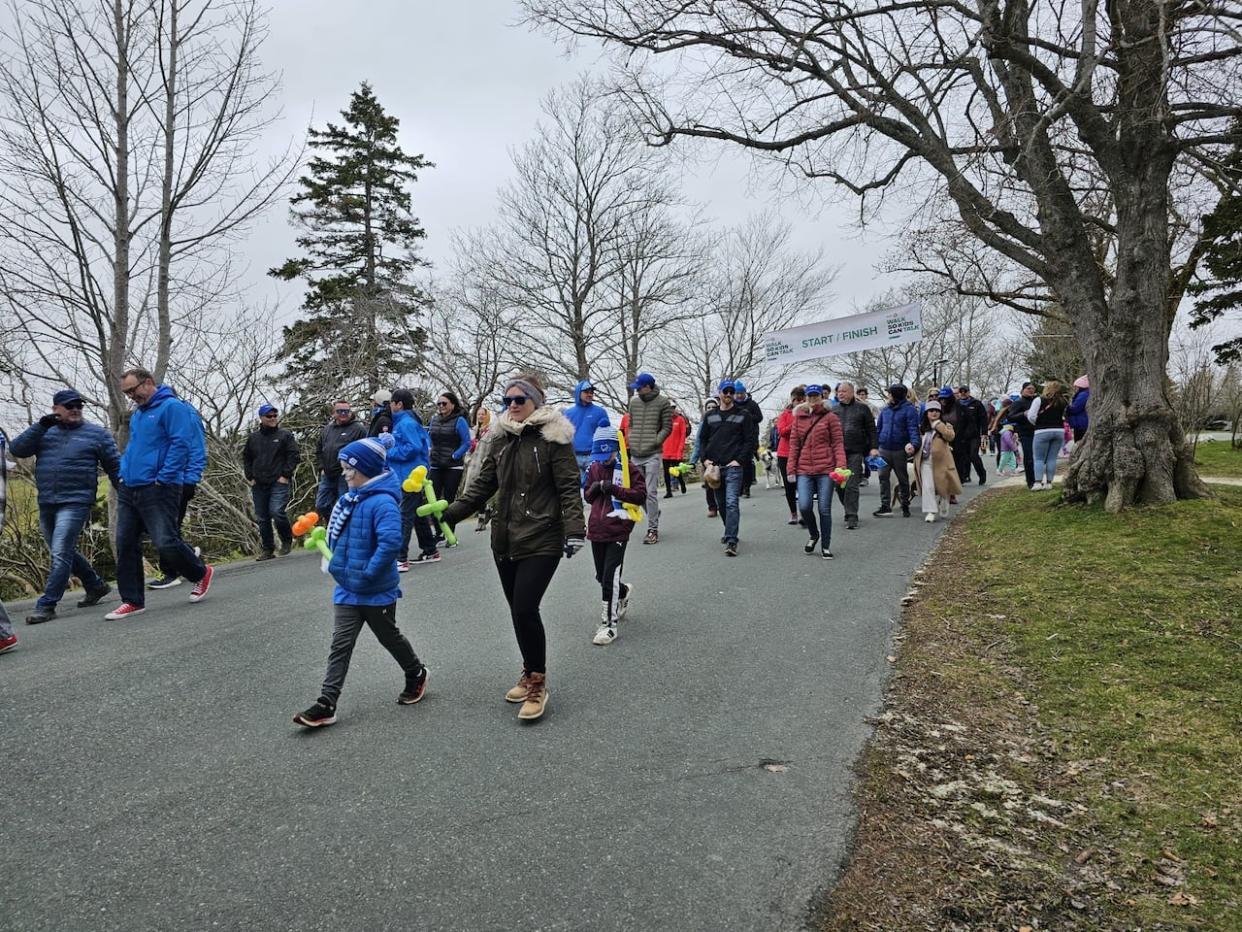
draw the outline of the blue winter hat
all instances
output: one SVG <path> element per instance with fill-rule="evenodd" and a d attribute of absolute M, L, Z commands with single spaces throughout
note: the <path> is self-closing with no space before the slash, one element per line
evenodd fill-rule
<path fill-rule="evenodd" d="M 823 386 L 819 384 L 808 384 L 805 389 L 806 395 L 816 395 L 823 396 Z"/>
<path fill-rule="evenodd" d="M 655 377 L 648 373 L 643 372 L 638 374 L 634 382 L 627 386 L 632 390 L 637 390 L 646 387 L 655 387 L 656 383 Z"/>
<path fill-rule="evenodd" d="M 1021 396 L 1019 393 L 1011 393 L 1008 397 L 1011 402 L 1014 402 L 1019 400 Z"/>
<path fill-rule="evenodd" d="M 367 438 L 349 443 L 338 453 L 338 459 L 367 477 L 377 476 L 385 471 L 387 451 L 395 442 L 391 434 L 382 434 L 377 437 Z"/>
<path fill-rule="evenodd" d="M 609 460 L 613 455 L 619 451 L 619 443 L 617 430 L 607 425 L 602 425 L 593 432 L 591 457 L 593 461 L 601 462 Z"/>
<path fill-rule="evenodd" d="M 940 388 L 938 392 L 938 398 L 951 398 L 955 396 L 953 390 L 950 386 L 946 385 Z"/>
<path fill-rule="evenodd" d="M 277 413 L 277 408 L 271 404 L 265 403 L 258 408 L 258 416 L 262 417 L 269 414 Z"/>
<path fill-rule="evenodd" d="M 740 380 L 734 380 L 733 385 L 734 389 L 737 394 L 742 394 L 747 393 L 746 385 Z"/>

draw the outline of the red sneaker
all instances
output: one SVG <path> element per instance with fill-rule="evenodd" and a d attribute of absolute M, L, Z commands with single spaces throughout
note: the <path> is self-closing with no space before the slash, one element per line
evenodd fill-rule
<path fill-rule="evenodd" d="M 117 609 L 104 616 L 104 620 L 119 620 L 127 617 L 145 612 L 145 607 L 141 606 L 137 606 L 130 603 L 122 603 Z"/>
<path fill-rule="evenodd" d="M 4 653 L 13 649 L 17 646 L 17 637 L 15 633 L 6 638 L 0 639 L 0 653 Z"/>
<path fill-rule="evenodd" d="M 207 564 L 205 574 L 192 590 L 189 599 L 190 602 L 199 602 L 205 597 L 210 587 L 214 574 L 213 568 Z"/>

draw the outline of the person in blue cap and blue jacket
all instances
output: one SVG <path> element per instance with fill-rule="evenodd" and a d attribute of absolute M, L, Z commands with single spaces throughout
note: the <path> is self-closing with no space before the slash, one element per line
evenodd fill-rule
<path fill-rule="evenodd" d="M 601 406 L 595 403 L 595 388 L 591 380 L 584 380 L 577 383 L 574 392 L 575 403 L 562 411 L 575 428 L 574 443 L 574 452 L 581 476 L 580 482 L 585 485 L 587 470 L 591 461 L 593 439 L 596 431 L 601 427 L 610 426 L 610 419 L 607 411 Z"/>
<path fill-rule="evenodd" d="M 78 539 L 89 518 L 98 495 L 98 474 L 101 468 L 115 487 L 119 477 L 120 455 L 112 434 L 101 425 L 85 421 L 83 417 L 84 400 L 76 390 L 69 388 L 55 392 L 51 411 L 12 441 L 10 451 L 14 457 L 34 457 L 40 529 L 51 556 L 51 565 L 44 590 L 26 621 L 29 625 L 51 621 L 72 575 L 80 579 L 87 592 L 78 607 L 94 606 L 112 590 L 77 548 Z"/>

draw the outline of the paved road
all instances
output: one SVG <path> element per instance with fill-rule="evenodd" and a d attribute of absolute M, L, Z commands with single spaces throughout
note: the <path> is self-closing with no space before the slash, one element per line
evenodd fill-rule
<path fill-rule="evenodd" d="M 545 602 L 552 701 L 544 721 L 523 727 L 502 697 L 520 668 L 498 584 L 482 539 L 465 527 L 464 546 L 408 576 L 398 618 L 432 671 L 426 700 L 414 707 L 396 705 L 401 674 L 367 633 L 360 639 L 336 726 L 313 734 L 295 728 L 289 717 L 316 697 L 330 631 L 329 584 L 310 555 L 228 568 L 200 605 L 187 604 L 188 586 L 152 595 L 147 614 L 126 623 L 105 623 L 99 611 L 74 611 L 38 629 L 19 625 L 20 649 L 0 658 L 0 930 L 366 930 L 799 929 L 843 858 L 851 825 L 850 768 L 868 733 L 863 720 L 879 703 L 897 605 L 911 573 L 945 525 L 868 518 L 859 531 L 834 533 L 835 563 L 802 555 L 803 532 L 786 526 L 781 493 L 759 489 L 743 506 L 742 557 L 725 559 L 698 490 L 665 504 L 662 543 L 632 548 L 627 577 L 638 586 L 630 617 L 613 646 L 590 645 L 600 603 L 586 553 L 561 567 Z M 864 490 L 864 515 L 878 505 L 875 484 Z"/>

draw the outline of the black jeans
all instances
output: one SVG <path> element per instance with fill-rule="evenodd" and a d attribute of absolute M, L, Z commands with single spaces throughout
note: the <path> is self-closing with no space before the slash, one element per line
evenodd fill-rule
<path fill-rule="evenodd" d="M 591 546 L 596 572 L 596 578 L 601 586 L 601 600 L 607 605 L 609 624 L 615 624 L 618 619 L 617 611 L 619 600 L 629 587 L 621 582 L 621 577 L 627 542 L 606 542 L 592 541 Z"/>
<path fill-rule="evenodd" d="M 142 536 L 149 536 L 159 555 L 160 565 L 192 582 L 198 582 L 206 573 L 205 565 L 181 539 L 177 519 L 182 493 L 181 485 L 152 485 L 138 487 L 120 486 L 117 496 L 116 559 L 118 589 L 124 602 L 140 607 L 146 603 L 142 565 Z"/>
<path fill-rule="evenodd" d="M 879 454 L 887 462 L 880 472 L 879 478 L 881 497 L 881 507 L 886 508 L 892 508 L 893 500 L 891 496 L 891 477 L 895 472 L 897 479 L 899 505 L 908 507 L 910 500 L 910 484 L 907 465 L 907 455 L 904 449 L 898 450 L 880 449 Z"/>
<path fill-rule="evenodd" d="M 385 605 L 370 606 L 335 604 L 334 626 L 327 670 L 321 693 L 334 707 L 338 702 L 349 667 L 356 641 L 364 624 L 369 626 L 376 638 L 397 662 L 405 673 L 407 684 L 412 683 L 423 666 L 407 639 L 396 626 L 396 602 Z"/>
<path fill-rule="evenodd" d="M 1033 486 L 1035 481 L 1035 468 L 1033 450 L 1033 431 L 1019 433 L 1019 438 L 1023 454 L 1023 464 L 1026 482 L 1028 488 Z"/>
<path fill-rule="evenodd" d="M 865 454 L 860 452 L 851 453 L 846 450 L 847 466 L 852 472 L 843 489 L 838 486 L 838 496 L 844 507 L 846 521 L 857 520 L 859 505 L 859 484 L 862 478 L 862 467 Z"/>
<path fill-rule="evenodd" d="M 540 603 L 559 565 L 561 558 L 560 554 L 532 556 L 517 560 L 497 558 L 496 565 L 506 599 L 510 607 L 512 622 L 524 669 L 527 673 L 546 673 L 546 636 L 540 613 Z"/>
<path fill-rule="evenodd" d="M 682 493 L 685 494 L 687 490 L 685 479 L 681 476 L 672 476 L 669 471 L 671 467 L 677 466 L 681 461 L 676 459 L 663 458 L 662 462 L 666 493 L 667 495 L 671 496 L 674 485 L 679 485 Z"/>
<path fill-rule="evenodd" d="M 450 503 L 456 499 L 464 471 L 462 467 L 454 468 L 433 467 L 429 471 L 428 477 L 432 483 L 438 497 Z"/>
<path fill-rule="evenodd" d="M 409 544 L 412 531 L 416 534 L 421 553 L 427 553 L 436 550 L 436 540 L 428 519 L 417 515 L 417 509 L 427 501 L 422 491 L 416 493 L 404 492 L 401 500 L 402 540 L 398 558 L 399 562 L 407 562 L 409 558 Z"/>
<path fill-rule="evenodd" d="M 789 507 L 790 515 L 798 514 L 797 487 L 796 481 L 791 483 L 788 477 L 787 472 L 788 456 L 777 456 L 778 471 L 784 488 L 786 499 Z"/>
<path fill-rule="evenodd" d="M 704 480 L 703 485 L 707 506 L 709 510 L 718 511 L 716 490 L 712 489 Z"/>
<path fill-rule="evenodd" d="M 177 527 L 179 533 L 183 538 L 183 525 L 190 501 L 194 498 L 198 484 L 188 483 L 182 485 L 182 489 L 178 511 Z M 165 561 L 161 558 L 158 565 L 163 576 L 172 576 L 176 575 L 170 566 L 165 565 Z"/>

